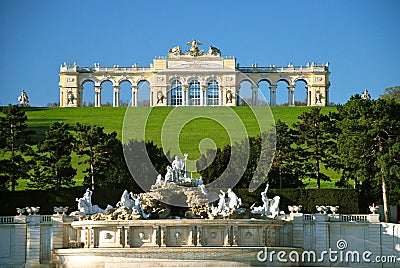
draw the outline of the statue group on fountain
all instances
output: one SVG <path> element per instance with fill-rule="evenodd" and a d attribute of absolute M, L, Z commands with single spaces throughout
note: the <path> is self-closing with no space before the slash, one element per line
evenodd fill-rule
<path fill-rule="evenodd" d="M 83 197 L 79 198 L 75 198 L 78 203 L 78 210 L 79 212 L 84 214 L 85 215 L 90 215 L 98 213 L 103 213 L 108 210 L 112 208 L 112 206 L 108 205 L 107 205 L 106 209 L 102 209 L 97 205 L 93 205 L 92 202 L 91 197 L 93 193 L 94 192 L 89 189 L 87 189 L 84 194 Z"/>
<path fill-rule="evenodd" d="M 226 193 L 221 190 L 220 189 L 219 199 L 217 207 L 212 206 L 211 209 L 211 215 L 215 217 L 216 216 L 223 216 L 225 217 L 230 215 L 239 208 L 242 204 L 242 202 L 240 198 L 229 188 Z"/>
<path fill-rule="evenodd" d="M 258 207 L 254 207 L 254 204 L 252 207 L 252 211 L 250 211 L 254 214 L 261 214 L 261 215 L 272 219 L 276 219 L 279 215 L 280 213 L 279 209 L 280 197 L 276 195 L 273 199 L 268 198 L 267 193 L 269 186 L 268 182 L 265 189 L 261 194 L 261 199 L 263 203 L 263 205 Z"/>

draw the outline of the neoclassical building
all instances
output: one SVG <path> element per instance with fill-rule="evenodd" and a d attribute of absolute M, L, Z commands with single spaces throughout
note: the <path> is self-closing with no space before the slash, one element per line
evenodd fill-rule
<path fill-rule="evenodd" d="M 269 101 L 270 106 L 276 106 L 277 83 L 284 80 L 287 84 L 288 94 L 288 106 L 294 106 L 295 83 L 302 80 L 307 86 L 307 106 L 325 106 L 329 104 L 329 64 L 321 65 L 313 63 L 303 66 L 294 66 L 290 64 L 285 67 L 270 66 L 266 67 L 259 67 L 257 63 L 249 67 L 241 67 L 233 57 L 221 57 L 221 51 L 213 46 L 206 52 L 197 47 L 202 44 L 194 39 L 186 44 L 191 48 L 183 52 L 179 46 L 170 49 L 167 57 L 154 58 L 149 67 L 138 67 L 136 64 L 130 67 L 121 67 L 117 65 L 110 67 L 102 67 L 97 63 L 92 67 L 83 67 L 76 64 L 63 64 L 60 68 L 60 107 L 75 107 L 84 105 L 82 99 L 85 82 L 93 83 L 95 92 L 94 103 L 96 107 L 101 106 L 101 94 L 103 82 L 111 82 L 113 86 L 113 106 L 120 107 L 120 88 L 122 82 L 129 82 L 131 86 L 131 106 L 138 106 L 138 84 L 146 80 L 149 84 L 150 90 L 149 102 L 150 106 L 236 106 L 241 104 L 243 100 L 240 94 L 241 84 L 245 81 L 250 83 L 252 93 L 251 100 L 247 100 L 248 105 L 259 105 L 259 83 L 266 81 L 269 85 L 270 92 Z"/>

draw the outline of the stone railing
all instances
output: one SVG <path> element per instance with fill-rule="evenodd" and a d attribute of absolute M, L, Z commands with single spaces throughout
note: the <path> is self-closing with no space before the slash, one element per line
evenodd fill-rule
<path fill-rule="evenodd" d="M 326 214 L 322 213 L 312 214 L 295 213 L 293 214 L 288 214 L 288 219 L 291 220 L 297 220 L 295 219 L 297 216 L 297 219 L 301 218 L 300 221 L 307 222 L 321 221 L 332 222 L 360 222 L 375 223 L 379 222 L 379 214 Z"/>
<path fill-rule="evenodd" d="M 121 67 L 117 66 L 111 67 L 83 67 L 76 65 L 62 65 L 60 68 L 60 72 L 70 72 L 74 73 L 75 72 L 82 73 L 86 73 L 107 72 L 149 72 L 153 70 L 153 68 L 149 67 L 140 67 L 136 66 L 128 67 Z"/>
<path fill-rule="evenodd" d="M 304 66 L 278 67 L 238 67 L 237 69 L 242 72 L 247 73 L 297 73 L 308 72 L 306 73 L 313 72 L 327 72 L 329 69 L 329 67 L 322 65 L 316 65 L 314 66 L 310 66 L 302 67 Z"/>

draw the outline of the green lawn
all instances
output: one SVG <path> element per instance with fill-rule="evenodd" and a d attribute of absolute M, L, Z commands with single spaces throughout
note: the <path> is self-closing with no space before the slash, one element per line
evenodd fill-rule
<path fill-rule="evenodd" d="M 164 150 L 170 151 L 171 155 L 179 154 L 179 150 L 183 153 L 188 153 L 191 160 L 195 160 L 208 148 L 221 147 L 232 142 L 240 140 L 247 135 L 252 136 L 259 134 L 260 130 L 256 115 L 262 123 L 263 129 L 267 129 L 273 120 L 282 120 L 290 126 L 297 121 L 300 114 L 311 109 L 311 107 L 294 107 L 280 106 L 278 107 L 271 107 L 272 115 L 267 107 L 253 107 L 253 110 L 248 107 L 181 107 L 177 108 L 171 107 L 129 107 L 103 107 L 99 108 L 93 107 L 65 108 L 26 108 L 26 114 L 28 118 L 28 126 L 36 132 L 34 139 L 38 141 L 42 139 L 45 131 L 52 122 L 59 121 L 69 123 L 72 128 L 75 123 L 103 126 L 106 132 L 116 131 L 121 140 L 124 128 L 124 140 L 143 137 L 147 140 L 152 140 L 160 147 L 163 143 Z M 334 183 L 339 178 L 337 173 L 327 170 L 333 182 L 322 182 L 322 187 L 334 187 Z M 73 165 L 79 169 L 76 178 L 78 186 L 82 181 L 82 168 L 77 166 L 78 159 L 73 156 Z M 324 113 L 335 111 L 336 107 L 321 107 Z M 310 183 L 308 187 L 315 187 L 316 183 L 312 181 L 305 183 Z M 20 188 L 24 188 L 25 183 L 21 182 Z"/>

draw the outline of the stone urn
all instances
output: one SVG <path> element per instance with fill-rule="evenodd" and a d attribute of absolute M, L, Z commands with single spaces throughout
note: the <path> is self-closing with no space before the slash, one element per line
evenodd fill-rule
<path fill-rule="evenodd" d="M 329 209 L 329 207 L 327 206 L 322 206 L 322 205 L 320 206 L 316 205 L 316 210 L 320 213 L 326 214 Z"/>
<path fill-rule="evenodd" d="M 301 211 L 302 207 L 302 205 L 294 205 L 293 207 L 294 213 L 299 213 Z"/>
<path fill-rule="evenodd" d="M 339 206 L 331 206 L 329 207 L 331 211 L 334 215 L 338 212 Z"/>
<path fill-rule="evenodd" d="M 25 209 L 23 208 L 16 208 L 17 212 L 19 215 L 17 216 L 22 216 L 23 214 L 24 212 L 25 214 Z"/>
<path fill-rule="evenodd" d="M 373 202 L 373 205 L 371 206 L 369 206 L 369 208 L 372 214 L 376 214 L 377 210 L 378 212 L 379 206 L 375 206 Z"/>
<path fill-rule="evenodd" d="M 39 212 L 40 208 L 41 207 L 31 207 L 31 210 L 34 215 L 35 215 Z"/>

